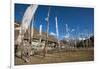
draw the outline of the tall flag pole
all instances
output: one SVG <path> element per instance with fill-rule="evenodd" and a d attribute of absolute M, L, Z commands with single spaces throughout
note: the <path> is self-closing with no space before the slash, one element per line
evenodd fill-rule
<path fill-rule="evenodd" d="M 39 44 L 41 44 L 42 36 L 42 24 L 40 25 L 39 34 Z"/>
<path fill-rule="evenodd" d="M 41 37 L 42 34 L 42 23 L 40 26 L 40 30 L 39 33 Z"/>
<path fill-rule="evenodd" d="M 23 17 L 21 26 L 19 34 L 17 39 L 16 42 L 20 45 L 24 37 L 24 35 L 28 29 L 30 25 L 32 18 L 33 16 L 34 18 L 34 15 L 38 7 L 38 5 L 30 5 L 26 10 Z"/>
<path fill-rule="evenodd" d="M 61 48 L 60 45 L 59 36 L 58 25 L 58 20 L 56 15 L 55 19 L 56 23 L 56 33 L 58 41 L 58 45 L 59 51 L 58 49 L 59 53 L 59 57 L 61 57 L 60 48 Z"/>
<path fill-rule="evenodd" d="M 49 6 L 48 14 L 46 19 L 47 25 L 47 37 L 48 39 L 49 27 L 49 22 L 50 12 L 50 8 Z"/>
<path fill-rule="evenodd" d="M 31 30 L 32 28 L 31 32 L 31 36 L 33 39 L 34 31 L 34 22 L 35 24 L 34 20 L 35 21 L 33 16 L 32 22 L 32 26 Z"/>
<path fill-rule="evenodd" d="M 58 28 L 58 24 L 57 17 L 55 17 L 56 23 L 56 30 L 57 38 L 59 38 Z"/>
<path fill-rule="evenodd" d="M 46 53 L 47 55 L 47 49 L 46 48 L 48 45 L 48 39 L 49 27 L 49 22 L 50 12 L 50 8 L 49 6 L 48 15 L 47 13 L 47 18 L 45 19 L 47 23 L 46 36 L 46 42 L 44 48 L 43 52 L 44 50 L 44 58 Z"/>

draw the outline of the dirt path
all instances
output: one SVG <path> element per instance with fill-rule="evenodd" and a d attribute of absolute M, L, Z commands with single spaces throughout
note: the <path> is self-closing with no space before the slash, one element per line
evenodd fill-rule
<path fill-rule="evenodd" d="M 76 51 L 72 51 L 62 52 L 59 54 L 60 53 L 46 54 L 46 57 L 44 57 L 41 55 L 42 56 L 38 55 L 32 56 L 30 58 L 30 62 L 29 63 L 25 63 L 22 59 L 15 57 L 15 65 L 20 65 L 33 64 L 39 64 L 50 63 L 54 63 L 65 62 L 69 62 L 82 61 L 90 61 L 94 60 L 94 51 L 92 50 L 80 50 Z"/>

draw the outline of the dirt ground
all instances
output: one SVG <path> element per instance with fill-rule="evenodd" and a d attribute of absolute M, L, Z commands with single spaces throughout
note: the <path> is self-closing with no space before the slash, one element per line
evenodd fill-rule
<path fill-rule="evenodd" d="M 57 63 L 66 62 L 70 62 L 83 61 L 93 61 L 94 59 L 94 50 L 93 49 L 91 50 L 77 50 L 62 52 L 58 53 L 46 54 L 46 56 L 44 57 L 41 55 L 35 55 L 30 57 L 30 62 L 29 63 L 23 62 L 25 61 L 17 57 L 15 57 L 15 65 L 22 65 L 35 64 L 40 64 L 53 63 Z"/>

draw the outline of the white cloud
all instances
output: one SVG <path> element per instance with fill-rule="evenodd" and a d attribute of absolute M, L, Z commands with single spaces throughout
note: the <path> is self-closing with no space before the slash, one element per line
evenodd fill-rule
<path fill-rule="evenodd" d="M 85 40 L 87 38 L 83 38 L 79 37 L 79 40 Z"/>
<path fill-rule="evenodd" d="M 52 32 L 51 31 L 50 35 L 56 36 L 56 34 Z"/>
<path fill-rule="evenodd" d="M 69 34 L 68 34 L 63 37 L 65 38 L 69 38 Z"/>
<path fill-rule="evenodd" d="M 79 40 L 82 40 L 81 36 L 80 38 L 79 36 Z"/>
<path fill-rule="evenodd" d="M 75 31 L 75 29 L 72 29 L 71 32 Z"/>

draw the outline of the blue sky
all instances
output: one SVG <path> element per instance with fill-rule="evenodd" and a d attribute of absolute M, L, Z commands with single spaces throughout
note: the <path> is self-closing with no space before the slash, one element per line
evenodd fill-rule
<path fill-rule="evenodd" d="M 45 33 L 46 29 L 46 23 L 45 18 L 47 17 L 49 6 L 50 8 L 50 13 L 49 24 L 50 22 L 49 29 L 49 34 L 54 35 L 56 35 L 56 31 L 55 24 L 56 26 L 55 19 L 56 15 L 58 18 L 58 25 L 59 35 L 59 39 L 63 39 L 65 37 L 75 38 L 79 38 L 79 36 L 87 37 L 87 34 L 91 35 L 89 34 L 92 34 L 93 36 L 94 32 L 94 9 L 92 8 L 75 7 L 70 7 L 66 6 L 68 7 L 60 6 L 53 6 L 39 5 L 39 6 L 35 14 L 35 28 L 39 30 L 39 27 L 41 23 L 43 27 L 43 30 Z M 15 4 L 15 20 L 21 23 L 23 15 L 24 15 L 24 13 L 28 6 L 31 6 L 28 4 Z M 67 26 L 68 31 L 66 33 L 66 24 Z M 69 32 L 69 36 L 68 34 Z"/>

